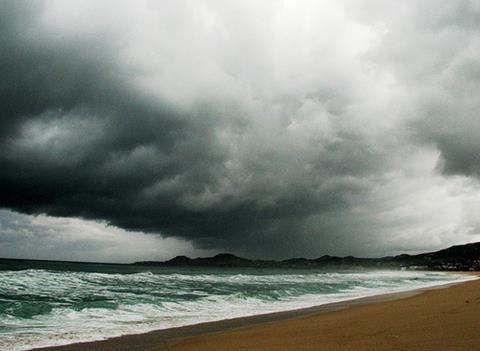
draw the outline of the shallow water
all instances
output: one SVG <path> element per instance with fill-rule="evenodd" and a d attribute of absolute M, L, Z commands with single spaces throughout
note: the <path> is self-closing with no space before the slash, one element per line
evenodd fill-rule
<path fill-rule="evenodd" d="M 173 268 L 139 267 L 131 266 L 51 263 L 45 264 L 30 262 L 2 261 L 0 265 L 0 350 L 20 351 L 36 347 L 59 345 L 82 341 L 100 340 L 110 337 L 203 322 L 300 308 L 389 292 L 401 291 L 471 279 L 467 276 L 432 272 L 393 271 L 342 272 L 325 272 L 310 270 L 251 269 Z"/>

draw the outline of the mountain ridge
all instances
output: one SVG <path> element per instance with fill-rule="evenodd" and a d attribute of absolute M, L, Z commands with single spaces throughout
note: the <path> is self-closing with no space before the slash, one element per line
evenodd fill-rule
<path fill-rule="evenodd" d="M 441 250 L 413 255 L 405 254 L 375 258 L 366 258 L 350 256 L 345 257 L 325 255 L 312 259 L 299 257 L 282 260 L 247 259 L 230 253 L 220 253 L 211 257 L 190 258 L 186 256 L 178 256 L 166 261 L 145 261 L 135 262 L 134 265 L 161 266 L 221 267 L 279 268 L 344 268 L 348 269 L 353 268 L 423 269 L 434 270 L 463 271 L 480 271 L 480 242 L 460 245 L 455 245 Z"/>

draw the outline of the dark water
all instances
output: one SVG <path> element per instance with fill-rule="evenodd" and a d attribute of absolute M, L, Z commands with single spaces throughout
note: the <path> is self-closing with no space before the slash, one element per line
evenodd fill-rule
<path fill-rule="evenodd" d="M 0 350 L 16 351 L 37 347 L 100 339 L 115 336 L 221 319 L 299 308 L 387 292 L 406 290 L 464 280 L 465 276 L 425 272 L 379 271 L 363 272 L 324 272 L 308 270 L 184 268 L 166 268 L 123 265 L 30 261 L 0 260 Z"/>

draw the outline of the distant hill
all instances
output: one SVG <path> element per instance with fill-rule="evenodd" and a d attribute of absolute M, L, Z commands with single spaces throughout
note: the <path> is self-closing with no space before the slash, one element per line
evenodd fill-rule
<path fill-rule="evenodd" d="M 136 262 L 135 265 L 160 266 L 164 266 L 173 267 L 177 266 L 220 267 L 243 267 L 266 268 L 296 268 L 305 269 L 309 268 L 332 269 L 336 269 L 340 268 L 349 269 L 375 268 L 380 269 L 419 269 L 438 270 L 461 271 L 480 271 L 480 242 L 453 246 L 442 250 L 414 255 L 405 254 L 394 256 L 390 256 L 379 258 L 359 258 L 351 256 L 343 257 L 325 255 L 315 259 L 295 258 L 280 261 L 266 260 L 252 260 L 240 257 L 227 253 L 222 253 L 212 257 L 196 258 L 193 259 L 185 256 L 178 256 L 170 260 L 161 262 L 157 261 L 148 261 Z"/>

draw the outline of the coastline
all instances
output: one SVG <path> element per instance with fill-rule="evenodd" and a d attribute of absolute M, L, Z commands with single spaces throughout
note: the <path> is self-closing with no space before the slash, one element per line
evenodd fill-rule
<path fill-rule="evenodd" d="M 471 293 L 478 291 L 478 303 L 480 307 L 480 279 L 450 283 L 412 290 L 370 296 L 299 309 L 203 323 L 161 330 L 150 331 L 146 333 L 120 336 L 104 340 L 32 349 L 31 351 L 119 351 L 127 350 L 131 351 L 196 350 L 224 350 L 227 344 L 228 349 L 234 350 L 231 344 L 233 338 L 237 340 L 238 334 L 246 334 L 241 340 L 251 340 L 251 344 L 239 349 L 253 349 L 260 344 L 264 345 L 266 349 L 278 348 L 283 349 L 281 345 L 269 345 L 267 340 L 277 340 L 278 336 L 270 336 L 276 334 L 276 330 L 291 329 L 300 322 L 311 319 L 315 322 L 328 319 L 339 320 L 364 310 L 387 309 L 402 301 L 416 301 L 422 297 L 428 301 L 428 294 L 452 295 L 453 289 L 467 290 Z M 308 349 L 299 344 L 296 348 L 285 348 L 285 350 Z M 478 276 L 478 274 L 466 272 L 466 274 Z M 351 350 L 347 348 L 338 348 L 338 350 Z M 259 339 L 251 338 L 252 333 Z M 349 329 L 342 325 L 338 325 L 343 329 Z M 219 343 L 219 338 L 225 341 Z M 367 317 L 366 324 L 370 323 Z M 320 344 L 326 341 L 319 340 Z M 455 299 L 457 294 L 453 293 Z"/>

